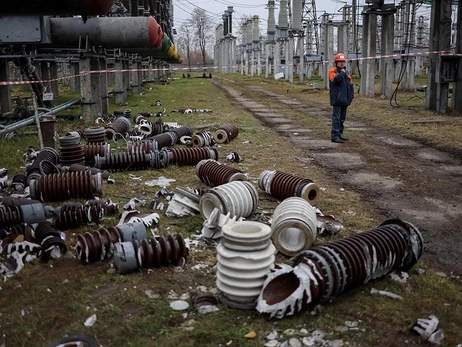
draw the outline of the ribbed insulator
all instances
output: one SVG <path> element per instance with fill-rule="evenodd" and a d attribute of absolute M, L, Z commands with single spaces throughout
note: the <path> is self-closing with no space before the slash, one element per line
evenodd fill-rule
<path fill-rule="evenodd" d="M 124 116 L 120 116 L 122 117 L 119 117 L 113 122 L 105 127 L 106 131 L 106 135 L 107 139 L 111 139 L 115 140 L 119 137 L 124 137 L 124 136 L 130 129 L 130 121 L 126 118 Z"/>
<path fill-rule="evenodd" d="M 84 136 L 89 144 L 91 143 L 95 143 L 104 144 L 106 141 L 106 131 L 104 127 L 89 127 L 91 128 L 86 128 L 83 133 Z"/>
<path fill-rule="evenodd" d="M 170 154 L 170 163 L 180 165 L 194 165 L 198 164 L 202 160 L 207 159 L 211 159 L 218 160 L 218 152 L 216 148 L 203 147 L 205 148 L 172 148 L 168 150 Z"/>
<path fill-rule="evenodd" d="M 222 229 L 223 233 L 223 238 L 217 247 L 217 287 L 222 293 L 222 300 L 232 307 L 243 309 L 253 309 L 255 305 L 264 283 L 266 274 L 274 267 L 275 255 L 275 249 L 270 240 L 271 232 L 271 228 L 265 224 L 251 221 L 242 221 L 224 225 Z"/>
<path fill-rule="evenodd" d="M 60 160 L 63 166 L 69 166 L 75 163 L 80 164 L 84 164 L 85 162 L 84 146 L 80 142 L 80 138 L 76 136 L 72 135 L 68 135 L 63 137 L 59 137 L 60 146 L 59 150 L 60 154 Z"/>
<path fill-rule="evenodd" d="M 151 141 L 153 140 L 157 142 L 157 146 L 159 150 L 165 147 L 170 147 L 176 144 L 178 140 L 177 135 L 174 133 L 170 132 L 166 132 L 164 133 L 155 135 L 146 139 Z"/>
<path fill-rule="evenodd" d="M 143 120 L 147 120 L 146 119 L 143 115 L 139 114 L 135 117 L 135 123 L 136 125 L 140 124 Z"/>
<path fill-rule="evenodd" d="M 423 253 L 423 239 L 419 230 L 410 223 L 396 219 L 388 221 L 376 228 L 347 238 L 322 245 L 316 246 L 299 254 L 295 259 L 292 266 L 280 264 L 268 274 L 258 300 L 257 309 L 260 313 L 264 313 L 279 319 L 315 305 L 321 301 L 337 295 L 347 290 L 381 277 L 385 276 L 395 270 L 408 271 L 417 263 Z"/>
<path fill-rule="evenodd" d="M 193 132 L 191 128 L 188 126 L 183 126 L 175 128 L 171 128 L 170 127 L 169 132 L 176 134 L 176 140 L 174 144 L 178 144 L 179 143 L 179 139 L 183 136 L 192 136 Z"/>
<path fill-rule="evenodd" d="M 102 195 L 102 178 L 101 174 L 91 175 L 91 172 L 69 172 L 71 173 L 62 174 L 42 175 L 38 183 L 31 187 L 30 193 L 33 198 L 39 198 L 43 201 L 63 201 L 74 198 L 93 198 L 97 195 Z"/>
<path fill-rule="evenodd" d="M 32 165 L 28 168 L 27 173 L 27 184 L 29 184 L 30 180 L 34 179 L 38 179 L 42 174 L 49 174 L 53 173 L 55 169 L 54 165 L 58 164 L 59 160 L 59 156 L 58 152 L 54 149 L 50 147 L 44 147 L 38 154 Z M 42 162 L 48 163 L 43 165 Z"/>
<path fill-rule="evenodd" d="M 20 210 L 18 206 L 7 207 L 5 206 L 0 206 L 0 226 L 5 227 L 13 226 L 14 225 L 19 224 L 22 222 L 21 217 Z"/>
<path fill-rule="evenodd" d="M 103 179 L 107 180 L 109 178 L 110 174 L 109 172 L 105 170 L 103 171 L 97 168 L 87 166 L 79 164 L 72 164 L 69 168 L 69 172 L 89 172 L 93 175 L 100 173 Z"/>
<path fill-rule="evenodd" d="M 123 152 L 121 153 L 114 153 L 108 154 L 104 157 L 100 157 L 98 154 L 95 158 L 95 167 L 102 169 L 107 169 L 111 171 L 123 171 L 128 169 L 133 170 L 141 170 L 148 169 L 155 166 L 156 156 L 153 151 L 149 153 L 135 152 L 131 153 L 127 152 Z"/>
<path fill-rule="evenodd" d="M 218 162 L 218 161 L 211 159 L 206 159 L 200 161 L 196 166 L 196 174 L 202 182 L 212 187 L 218 186 L 227 183 L 234 181 L 247 181 L 247 176 L 241 171 L 225 165 Z"/>
<path fill-rule="evenodd" d="M 104 156 L 109 153 L 110 153 L 110 144 L 106 143 L 88 143 L 90 144 L 85 144 L 84 147 L 85 163 L 92 164 L 94 163 L 94 157 L 97 155 Z"/>
<path fill-rule="evenodd" d="M 141 141 L 133 142 L 128 142 L 127 145 L 127 152 L 132 153 L 137 152 L 148 153 L 152 151 L 158 151 L 158 142 L 155 140 L 145 140 Z"/>
<path fill-rule="evenodd" d="M 229 213 L 231 218 L 232 217 L 236 216 L 237 219 L 241 217 L 247 218 L 252 215 L 258 205 L 258 193 L 255 187 L 251 183 L 244 181 L 235 181 L 212 188 L 209 192 L 202 195 L 199 202 L 201 215 L 206 220 L 207 220 L 215 208 L 218 208 L 222 214 L 226 215 Z"/>
<path fill-rule="evenodd" d="M 271 226 L 273 242 L 278 251 L 287 256 L 292 256 L 302 251 L 311 247 L 315 240 L 317 235 L 317 222 L 315 209 L 304 199 L 299 197 L 291 197 L 282 201 L 275 209 L 272 218 L 272 222 Z"/>
<path fill-rule="evenodd" d="M 137 127 L 137 128 L 139 132 L 140 133 L 146 137 L 152 136 L 163 133 L 164 127 L 164 125 L 162 121 L 155 122 L 151 122 L 144 120 L 142 120 L 138 126 Z"/>
<path fill-rule="evenodd" d="M 61 238 L 61 234 L 51 222 L 47 221 L 43 221 L 38 224 L 34 232 L 37 243 L 41 245 L 42 249 L 42 260 L 47 261 L 51 258 L 60 258 L 63 253 L 64 255 L 67 251 L 67 248 L 65 244 L 65 241 Z"/>
<path fill-rule="evenodd" d="M 79 137 L 80 140 L 84 138 L 83 133 L 84 132 L 80 129 L 77 130 L 73 131 L 71 131 L 66 133 L 66 136 L 75 136 Z"/>
<path fill-rule="evenodd" d="M 283 200 L 289 197 L 296 196 L 301 197 L 312 204 L 316 202 L 319 198 L 319 187 L 312 180 L 295 175 L 281 172 L 276 170 L 272 171 L 264 170 L 260 175 L 258 179 L 258 184 L 260 188 L 277 199 Z"/>
<path fill-rule="evenodd" d="M 26 231 L 27 224 L 16 224 L 8 227 L 3 225 L 0 229 L 0 240 L 3 240 L 10 237 L 15 237 L 15 235 L 25 235 Z"/>
<path fill-rule="evenodd" d="M 213 137 L 210 132 L 205 131 L 196 134 L 192 136 L 192 142 L 194 147 L 207 147 L 212 146 L 216 143 Z"/>
<path fill-rule="evenodd" d="M 27 178 L 25 174 L 21 173 L 20 173 L 13 176 L 11 185 L 15 191 L 23 191 L 27 184 Z"/>
<path fill-rule="evenodd" d="M 228 143 L 238 136 L 238 129 L 236 125 L 230 124 L 226 124 L 218 129 L 214 134 L 214 138 L 216 143 Z"/>

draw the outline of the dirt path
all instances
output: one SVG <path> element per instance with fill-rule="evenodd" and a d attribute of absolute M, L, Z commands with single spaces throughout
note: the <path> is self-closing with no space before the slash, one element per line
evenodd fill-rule
<path fill-rule="evenodd" d="M 299 110 L 318 118 L 320 122 L 330 125 L 331 109 L 314 107 L 272 92 L 258 86 L 243 85 L 233 88 L 215 80 L 216 84 L 266 125 L 276 130 L 280 134 L 289 138 L 294 145 L 306 150 L 307 155 L 330 176 L 344 186 L 361 194 L 364 200 L 370 203 L 386 217 L 397 217 L 415 224 L 423 233 L 425 240 L 425 258 L 436 263 L 438 267 L 455 275 L 462 275 L 462 161 L 455 156 L 382 129 L 368 125 L 349 115 L 345 124 L 351 138 L 346 144 L 336 144 L 318 133 L 305 128 L 285 116 L 282 110 L 276 112 L 269 107 L 261 96 L 269 97 L 285 105 L 286 109 Z M 244 88 L 252 91 L 251 96 L 243 97 L 239 89 Z"/>

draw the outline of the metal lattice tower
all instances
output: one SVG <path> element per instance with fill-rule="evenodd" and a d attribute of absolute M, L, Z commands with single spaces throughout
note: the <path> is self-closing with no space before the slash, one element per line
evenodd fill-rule
<path fill-rule="evenodd" d="M 307 21 L 313 24 L 314 37 L 315 55 L 319 54 L 319 41 L 318 26 L 316 10 L 316 5 L 315 0 L 304 0 L 302 3 L 302 21 Z"/>

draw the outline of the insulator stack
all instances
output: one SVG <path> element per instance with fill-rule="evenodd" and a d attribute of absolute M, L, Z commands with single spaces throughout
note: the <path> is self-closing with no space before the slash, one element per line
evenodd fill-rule
<path fill-rule="evenodd" d="M 205 160 L 201 160 L 196 166 L 196 174 L 202 182 L 212 187 L 218 186 L 227 183 L 234 181 L 247 181 L 247 176 L 241 171 L 225 165 L 218 162 L 218 161 L 211 159 L 207 159 Z"/>
<path fill-rule="evenodd" d="M 12 181 L 12 186 L 15 191 L 23 191 L 25 188 L 27 184 L 27 178 L 25 174 L 21 173 L 20 173 L 13 176 Z"/>
<path fill-rule="evenodd" d="M 226 124 L 218 129 L 214 134 L 214 138 L 216 143 L 228 143 L 238 136 L 238 129 L 236 125 L 230 124 Z"/>
<path fill-rule="evenodd" d="M 206 147 L 211 146 L 215 144 L 215 141 L 213 137 L 210 132 L 203 131 L 192 136 L 192 142 L 194 147 Z"/>
<path fill-rule="evenodd" d="M 89 127 L 91 128 L 86 128 L 83 133 L 83 134 L 86 139 L 88 144 L 104 144 L 106 141 L 106 131 L 104 127 Z"/>
<path fill-rule="evenodd" d="M 158 151 L 158 142 L 155 140 L 143 140 L 145 141 L 129 142 L 127 144 L 127 152 L 132 153 L 137 152 L 148 153 L 152 151 Z"/>
<path fill-rule="evenodd" d="M 23 221 L 22 220 L 19 207 L 15 206 L 11 207 L 1 206 L 0 209 L 0 226 L 5 227 L 13 226 L 14 225 L 19 224 Z"/>
<path fill-rule="evenodd" d="M 194 165 L 198 164 L 202 160 L 207 159 L 211 159 L 218 160 L 218 151 L 214 148 L 205 147 L 203 148 L 173 148 L 169 149 L 170 163 L 180 165 Z"/>
<path fill-rule="evenodd" d="M 152 167 L 156 167 L 157 158 L 157 154 L 154 152 L 145 153 L 139 152 L 135 152 L 131 153 L 127 152 L 121 153 L 113 153 L 109 154 L 104 157 L 100 157 L 98 154 L 95 158 L 95 167 L 102 169 L 107 169 L 113 171 L 123 171 L 128 169 L 133 170 L 141 170 L 148 169 Z"/>
<path fill-rule="evenodd" d="M 169 132 L 176 134 L 176 140 L 174 144 L 175 144 L 179 143 L 179 139 L 184 136 L 192 136 L 193 132 L 191 128 L 188 126 L 180 126 L 182 127 L 173 128 L 169 129 Z"/>
<path fill-rule="evenodd" d="M 42 249 L 42 260 L 46 261 L 52 258 L 60 258 L 62 254 L 65 254 L 67 250 L 64 240 L 61 238 L 61 234 L 51 222 L 47 221 L 41 221 L 35 229 L 35 236 L 37 243 L 41 245 Z"/>
<path fill-rule="evenodd" d="M 174 145 L 178 142 L 179 138 L 178 138 L 176 133 L 170 132 L 166 132 L 164 133 L 155 135 L 146 139 L 151 141 L 153 140 L 157 142 L 158 149 L 161 149 L 165 147 L 170 147 Z"/>
<path fill-rule="evenodd" d="M 80 142 L 80 138 L 76 136 L 72 135 L 68 135 L 63 137 L 59 137 L 60 149 L 59 147 L 60 155 L 60 160 L 63 166 L 69 166 L 75 163 L 80 164 L 84 164 L 85 162 L 84 146 Z"/>
<path fill-rule="evenodd" d="M 105 127 L 106 131 L 106 135 L 107 139 L 111 139 L 115 140 L 119 137 L 124 137 L 124 136 L 130 129 L 130 121 L 126 118 L 123 115 L 122 117 L 118 117 L 115 121 Z"/>
<path fill-rule="evenodd" d="M 95 195 L 102 195 L 102 178 L 101 174 L 91 175 L 91 172 L 72 172 L 63 174 L 42 175 L 37 185 L 31 186 L 30 193 L 32 198 L 39 198 L 43 201 L 63 201 L 75 198 L 83 198 L 90 199 L 95 197 Z"/>
<path fill-rule="evenodd" d="M 59 156 L 58 152 L 54 149 L 50 147 L 44 147 L 38 154 L 36 158 L 32 164 L 27 171 L 27 185 L 33 179 L 39 179 L 41 175 L 53 173 L 54 168 L 50 164 L 56 165 L 59 161 Z M 46 165 L 40 164 L 45 161 L 47 163 Z"/>
<path fill-rule="evenodd" d="M 325 244 L 316 246 L 297 255 L 292 266 L 284 264 L 277 265 L 267 276 L 258 300 L 257 311 L 279 319 L 315 305 L 321 301 L 327 299 L 372 280 L 385 276 L 395 270 L 408 271 L 415 265 L 422 255 L 423 251 L 423 239 L 419 230 L 410 223 L 396 219 L 385 222 L 377 228 L 340 240 Z"/>
<path fill-rule="evenodd" d="M 312 204 L 316 202 L 319 198 L 319 186 L 309 179 L 301 177 L 296 175 L 284 173 L 276 170 L 272 171 L 264 170 L 260 175 L 258 179 L 258 184 L 260 188 L 277 199 L 282 200 L 289 197 L 295 196 L 303 198 Z"/>
<path fill-rule="evenodd" d="M 109 178 L 110 174 L 109 172 L 105 170 L 103 171 L 97 168 L 87 166 L 79 164 L 72 164 L 69 168 L 69 172 L 89 172 L 93 175 L 100 173 L 103 179 L 107 180 Z"/>

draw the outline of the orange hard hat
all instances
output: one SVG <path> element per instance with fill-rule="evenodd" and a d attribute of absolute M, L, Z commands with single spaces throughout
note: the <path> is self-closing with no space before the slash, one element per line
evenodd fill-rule
<path fill-rule="evenodd" d="M 335 56 L 334 61 L 335 62 L 344 62 L 346 61 L 345 57 L 343 53 L 339 53 Z"/>

